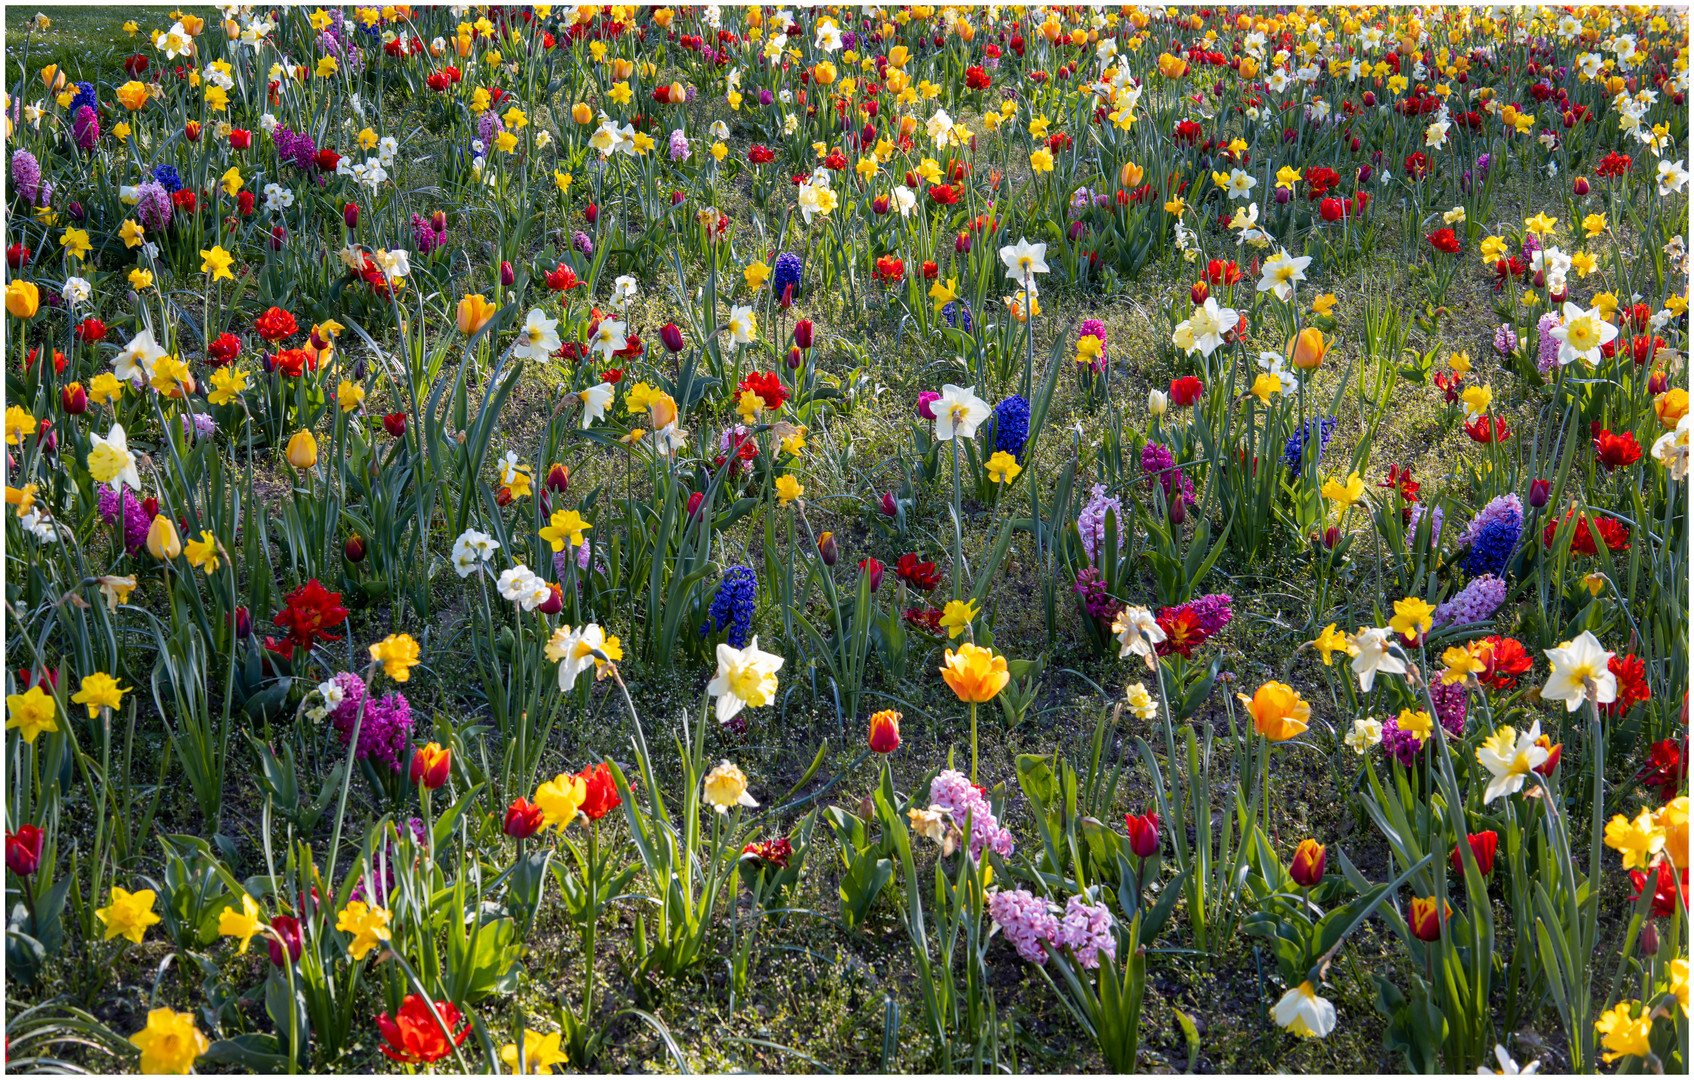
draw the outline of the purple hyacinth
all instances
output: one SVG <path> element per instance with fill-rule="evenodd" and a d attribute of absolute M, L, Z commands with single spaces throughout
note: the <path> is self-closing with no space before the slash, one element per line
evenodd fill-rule
<path fill-rule="evenodd" d="M 1535 255 L 1542 250 L 1542 246 L 1536 234 L 1532 232 L 1526 232 L 1520 250 L 1521 257 L 1525 265 L 1531 265 Z"/>
<path fill-rule="evenodd" d="M 594 245 L 590 237 L 585 233 L 579 230 L 573 233 L 572 240 L 573 248 L 585 256 L 592 256 L 594 249 Z"/>
<path fill-rule="evenodd" d="M 1412 767 L 1422 749 L 1422 743 L 1417 736 L 1400 728 L 1397 717 L 1390 717 L 1382 724 L 1382 749 L 1404 767 Z"/>
<path fill-rule="evenodd" d="M 120 487 L 116 489 L 101 486 L 98 500 L 98 508 L 103 521 L 110 526 L 117 527 L 121 516 L 124 535 L 124 545 L 130 555 L 135 556 L 144 548 L 151 521 L 140 501 L 133 497 L 127 489 Z"/>
<path fill-rule="evenodd" d="M 1070 948 L 1083 968 L 1098 968 L 1099 954 L 1103 953 L 1110 959 L 1116 959 L 1116 940 L 1112 930 L 1113 918 L 1106 904 L 1090 904 L 1085 896 L 1077 895 L 1070 898 L 1064 915 L 1057 924 L 1057 944 Z"/>
<path fill-rule="evenodd" d="M 101 131 L 98 116 L 94 109 L 86 104 L 76 109 L 73 130 L 75 140 L 79 148 L 85 152 L 93 150 L 97 146 Z"/>
<path fill-rule="evenodd" d="M 478 119 L 478 137 L 484 148 L 485 153 L 492 148 L 494 139 L 496 135 L 505 131 L 504 122 L 490 109 L 483 112 Z"/>
<path fill-rule="evenodd" d="M 1551 333 L 1554 329 L 1563 325 L 1563 318 L 1559 313 L 1552 311 L 1541 314 L 1537 324 L 1538 348 L 1537 364 L 1540 374 L 1547 375 L 1558 363 L 1558 356 L 1560 349 L 1560 341 Z"/>
<path fill-rule="evenodd" d="M 1509 324 L 1501 324 L 1494 334 L 1493 344 L 1497 353 L 1502 356 L 1509 356 L 1518 348 L 1518 340 L 1515 331 Z"/>
<path fill-rule="evenodd" d="M 1193 486 L 1180 469 L 1175 467 L 1174 458 L 1170 450 L 1161 443 L 1149 442 L 1144 445 L 1141 457 L 1142 470 L 1150 486 L 1155 475 L 1163 490 L 1168 504 L 1176 499 L 1173 492 L 1178 492 L 1185 504 L 1191 505 L 1195 502 Z"/>
<path fill-rule="evenodd" d="M 359 704 L 367 699 L 366 687 L 357 675 L 343 672 L 334 678 L 345 692 L 345 697 L 330 717 L 345 747 L 351 740 L 355 722 L 359 723 L 359 737 L 354 756 L 387 766 L 390 772 L 399 772 L 403 766 L 401 759 L 409 743 L 413 724 L 408 702 L 402 693 L 391 692 L 379 700 L 372 698 L 364 705 L 363 720 L 359 721 Z"/>
<path fill-rule="evenodd" d="M 1232 619 L 1232 597 L 1228 594 L 1209 594 L 1197 598 L 1190 602 L 1188 606 L 1196 618 L 1199 629 L 1209 638 L 1221 632 Z"/>
<path fill-rule="evenodd" d="M 1111 510 L 1117 522 L 1121 545 L 1121 538 L 1126 527 L 1122 504 L 1120 498 L 1107 496 L 1105 484 L 1095 484 L 1091 490 L 1091 498 L 1079 514 L 1077 526 L 1083 546 L 1091 561 L 1097 565 L 1104 545 L 1106 513 Z"/>
<path fill-rule="evenodd" d="M 1413 506 L 1404 537 L 1409 541 L 1415 540 L 1425 513 L 1425 504 L 1419 503 Z M 1432 550 L 1438 546 L 1444 521 L 1444 510 L 1437 505 L 1433 508 L 1430 526 L 1430 546 Z"/>
<path fill-rule="evenodd" d="M 317 149 L 314 141 L 310 135 L 303 132 L 297 133 L 285 126 L 277 126 L 272 135 L 273 142 L 280 159 L 293 163 L 298 169 L 309 170 L 315 167 Z"/>
<path fill-rule="evenodd" d="M 1462 683 L 1447 684 L 1432 680 L 1430 696 L 1436 710 L 1436 718 L 1450 739 L 1463 739 L 1468 712 L 1467 690 Z"/>
<path fill-rule="evenodd" d="M 1109 621 L 1115 618 L 1124 605 L 1109 593 L 1098 569 L 1090 565 L 1078 572 L 1073 588 L 1080 597 L 1090 617 Z"/>
<path fill-rule="evenodd" d="M 1457 625 L 1483 622 L 1492 616 L 1505 600 L 1507 588 L 1504 580 L 1492 574 L 1484 574 L 1471 581 L 1450 600 L 1438 606 L 1433 614 L 1434 626 Z"/>
<path fill-rule="evenodd" d="M 427 218 L 415 213 L 410 216 L 415 249 L 419 255 L 427 255 L 433 250 L 446 244 L 447 240 L 445 229 L 437 230 L 431 218 Z"/>
<path fill-rule="evenodd" d="M 1056 940 L 1059 930 L 1058 921 L 1051 912 L 1049 903 L 1025 889 L 996 891 L 988 899 L 988 908 L 992 919 L 1023 959 L 1031 963 L 1044 964 L 1047 955 L 1042 942 L 1050 943 Z"/>
<path fill-rule="evenodd" d="M 979 858 L 984 847 L 989 847 L 1006 859 L 1013 853 L 1013 841 L 1009 830 L 1002 828 L 982 792 L 957 770 L 949 769 L 940 773 L 931 783 L 930 804 L 946 809 L 962 828 L 967 817 L 971 820 L 970 854 L 972 858 Z"/>
<path fill-rule="evenodd" d="M 27 150 L 20 149 L 14 152 L 11 159 L 11 174 L 12 184 L 28 203 L 35 205 L 42 188 L 40 165 L 34 155 Z"/>
<path fill-rule="evenodd" d="M 137 191 L 137 219 L 145 230 L 152 232 L 162 231 L 170 225 L 173 214 L 173 205 L 169 196 L 162 185 L 155 181 L 149 181 L 138 186 Z"/>

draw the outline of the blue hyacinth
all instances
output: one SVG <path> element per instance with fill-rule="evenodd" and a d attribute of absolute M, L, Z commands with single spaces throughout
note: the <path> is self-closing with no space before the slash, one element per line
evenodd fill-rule
<path fill-rule="evenodd" d="M 1028 438 L 1030 407 L 1028 401 L 1017 394 L 999 401 L 994 410 L 995 449 L 1009 453 L 1021 461 L 1021 455 Z"/>
<path fill-rule="evenodd" d="M 745 647 L 751 635 L 752 620 L 756 607 L 758 587 L 757 578 L 752 568 L 747 566 L 732 566 L 726 571 L 708 610 L 708 619 L 700 628 L 701 636 L 707 636 L 728 627 L 727 643 L 735 648 Z"/>
<path fill-rule="evenodd" d="M 1488 574 L 1504 577 L 1510 560 L 1521 534 L 1521 520 L 1513 517 L 1500 517 L 1485 523 L 1476 532 L 1463 562 L 1464 571 L 1473 577 Z"/>
<path fill-rule="evenodd" d="M 169 193 L 173 194 L 181 189 L 182 185 L 179 172 L 174 166 L 166 165 L 159 165 L 154 168 L 153 175 L 155 181 Z"/>
<path fill-rule="evenodd" d="M 971 332 L 973 328 L 973 319 L 969 306 L 962 301 L 951 301 L 943 309 L 943 314 L 948 325 L 967 333 Z"/>
<path fill-rule="evenodd" d="M 86 105 L 98 112 L 99 108 L 97 94 L 92 83 L 84 81 L 76 83 L 78 92 L 71 102 L 67 110 L 67 116 L 75 117 L 79 108 Z"/>
<path fill-rule="evenodd" d="M 1302 470 L 1304 465 L 1304 451 L 1307 440 L 1316 425 L 1320 444 L 1318 454 L 1320 460 L 1338 422 L 1335 417 L 1325 417 L 1321 421 L 1315 420 L 1309 421 L 1291 437 L 1286 442 L 1282 462 L 1286 466 L 1297 476 Z"/>
<path fill-rule="evenodd" d="M 800 257 L 794 253 L 784 252 L 775 259 L 772 276 L 772 284 L 773 294 L 778 297 L 782 296 L 787 286 L 793 285 L 796 295 L 800 291 L 803 265 Z"/>

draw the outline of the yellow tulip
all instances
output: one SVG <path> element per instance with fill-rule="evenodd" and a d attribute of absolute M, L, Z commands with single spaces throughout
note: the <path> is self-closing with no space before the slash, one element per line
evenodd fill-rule
<path fill-rule="evenodd" d="M 961 701 L 975 704 L 990 701 L 1008 684 L 1010 676 L 1005 658 L 994 654 L 992 650 L 966 642 L 956 653 L 950 650 L 944 654 L 943 679 Z"/>
<path fill-rule="evenodd" d="M 33 319 L 39 308 L 40 295 L 38 287 L 30 282 L 15 279 L 6 285 L 5 304 L 7 312 L 17 318 L 24 320 Z"/>
<path fill-rule="evenodd" d="M 459 331 L 467 336 L 475 334 L 479 330 L 491 319 L 496 310 L 495 306 L 489 302 L 480 294 L 474 294 L 463 297 L 457 306 L 456 321 Z"/>
<path fill-rule="evenodd" d="M 1321 363 L 1330 345 L 1321 332 L 1314 327 L 1308 327 L 1300 332 L 1298 336 L 1289 340 L 1286 350 L 1292 363 L 1297 367 L 1306 370 L 1316 369 Z"/>
<path fill-rule="evenodd" d="M 161 560 L 173 559 L 182 553 L 182 545 L 174 524 L 171 519 L 162 514 L 157 514 L 150 525 L 146 538 L 147 549 L 154 557 Z"/>
<path fill-rule="evenodd" d="M 286 458 L 294 467 L 302 469 L 311 468 L 317 462 L 318 450 L 315 438 L 310 430 L 303 429 L 295 434 L 289 441 L 286 448 Z"/>

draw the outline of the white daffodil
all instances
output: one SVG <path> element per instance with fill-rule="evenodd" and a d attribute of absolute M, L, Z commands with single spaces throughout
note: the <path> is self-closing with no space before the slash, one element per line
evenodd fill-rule
<path fill-rule="evenodd" d="M 1377 673 L 1403 675 L 1407 670 L 1405 662 L 1401 657 L 1391 654 L 1389 648 L 1393 636 L 1388 628 L 1361 628 L 1357 633 L 1348 637 L 1349 644 L 1357 650 L 1351 662 L 1351 669 L 1358 676 L 1361 689 L 1368 693 L 1371 689 Z"/>
<path fill-rule="evenodd" d="M 616 394 L 611 383 L 602 382 L 579 392 L 578 396 L 583 405 L 581 427 L 584 431 L 594 422 L 604 416 L 605 410 Z"/>
<path fill-rule="evenodd" d="M 530 310 L 518 334 L 518 339 L 514 347 L 514 355 L 527 359 L 544 359 L 561 347 L 562 343 L 556 331 L 558 321 L 547 317 L 538 307 Z"/>
<path fill-rule="evenodd" d="M 1147 608 L 1130 604 L 1113 621 L 1112 630 L 1120 644 L 1120 659 L 1137 654 L 1152 663 L 1153 647 L 1166 640 L 1167 635 Z"/>
<path fill-rule="evenodd" d="M 1025 238 L 1016 243 L 999 248 L 999 256 L 1007 268 L 1008 276 L 1022 287 L 1033 284 L 1034 275 L 1047 273 L 1049 269 L 1045 261 L 1046 246 L 1045 242 L 1032 244 Z"/>
<path fill-rule="evenodd" d="M 725 328 L 730 336 L 731 343 L 737 346 L 749 344 L 753 341 L 756 333 L 756 326 L 751 307 L 746 305 L 732 306 Z"/>
<path fill-rule="evenodd" d="M 936 436 L 939 440 L 948 441 L 956 437 L 973 438 L 978 427 L 992 412 L 990 406 L 974 394 L 974 387 L 960 387 L 953 384 L 944 384 L 939 399 L 931 403 L 936 419 Z"/>
<path fill-rule="evenodd" d="M 1304 981 L 1298 986 L 1287 991 L 1273 1008 L 1272 1015 L 1278 1025 L 1302 1037 L 1323 1038 L 1334 1029 L 1338 1015 L 1333 1004 L 1318 994 L 1310 981 Z"/>
<path fill-rule="evenodd" d="M 1273 291 L 1278 298 L 1284 301 L 1291 299 L 1296 284 L 1305 280 L 1304 270 L 1313 260 L 1310 256 L 1293 257 L 1285 248 L 1263 265 L 1262 275 L 1257 287 L 1258 292 Z"/>
<path fill-rule="evenodd" d="M 558 684 L 561 692 L 569 692 L 574 686 L 577 677 L 593 666 L 598 676 L 604 669 L 604 665 L 621 657 L 615 639 L 609 642 L 602 628 L 597 624 L 589 623 L 573 631 L 569 626 L 561 627 L 547 647 L 549 657 L 558 656 Z"/>
<path fill-rule="evenodd" d="M 589 343 L 589 351 L 609 363 L 616 353 L 627 347 L 626 322 L 602 318 Z"/>
<path fill-rule="evenodd" d="M 1602 705 L 1616 699 L 1617 683 L 1615 674 L 1610 671 L 1608 665 L 1613 654 L 1604 650 L 1592 632 L 1584 630 L 1578 637 L 1555 648 L 1544 650 L 1552 666 L 1548 681 L 1541 691 L 1542 700 L 1564 701 L 1568 712 L 1576 712 L 1586 700 L 1589 684 L 1594 685 L 1597 701 Z"/>
<path fill-rule="evenodd" d="M 146 381 L 151 379 L 154 364 L 167 353 L 156 344 L 153 333 L 150 329 L 142 329 L 114 359 L 114 374 L 121 381 L 130 382 L 139 377 Z"/>
<path fill-rule="evenodd" d="M 720 723 L 727 722 L 746 707 L 760 707 L 770 704 L 774 699 L 778 684 L 776 673 L 784 663 L 784 657 L 759 650 L 756 635 L 745 648 L 737 649 L 726 643 L 717 645 L 718 667 L 707 689 L 708 694 L 716 700 L 716 716 Z"/>
<path fill-rule="evenodd" d="M 1173 343 L 1189 352 L 1198 351 L 1209 358 L 1223 342 L 1225 334 L 1232 330 L 1240 321 L 1239 313 L 1233 309 L 1220 307 L 1215 297 L 1208 296 L 1204 304 L 1195 308 L 1189 319 L 1177 326 L 1172 338 Z"/>
<path fill-rule="evenodd" d="M 1476 758 L 1491 774 L 1492 778 L 1485 792 L 1485 805 L 1502 796 L 1514 794 L 1523 788 L 1529 774 L 1548 760 L 1550 751 L 1537 743 L 1540 737 L 1538 720 L 1520 737 L 1512 727 L 1502 726 L 1481 744 L 1476 752 Z"/>
<path fill-rule="evenodd" d="M 1551 328 L 1551 335 L 1561 343 L 1557 358 L 1559 365 L 1566 365 L 1578 359 L 1594 364 L 1599 363 L 1602 347 L 1616 338 L 1620 331 L 1605 320 L 1597 308 L 1585 310 L 1573 303 L 1565 302 L 1562 325 Z"/>

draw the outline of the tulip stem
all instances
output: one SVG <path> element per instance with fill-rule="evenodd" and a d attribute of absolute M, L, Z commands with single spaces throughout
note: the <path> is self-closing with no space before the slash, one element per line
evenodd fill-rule
<path fill-rule="evenodd" d="M 971 781 L 974 785 L 977 781 L 978 767 L 977 705 L 973 700 L 969 705 L 971 741 Z"/>

